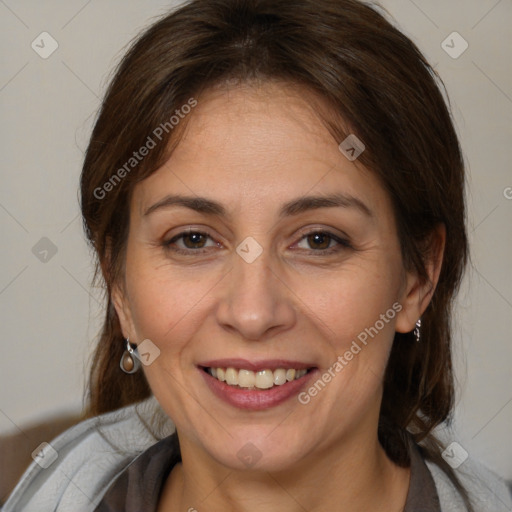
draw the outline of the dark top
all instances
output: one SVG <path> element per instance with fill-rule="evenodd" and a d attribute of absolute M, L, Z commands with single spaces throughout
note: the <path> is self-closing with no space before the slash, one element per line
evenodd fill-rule
<path fill-rule="evenodd" d="M 164 484 L 174 465 L 182 461 L 176 434 L 172 434 L 158 442 L 139 455 L 119 476 L 111 486 L 94 512 L 155 512 L 157 507 Z M 411 443 L 410 457 L 411 463 L 411 471 L 410 484 L 405 507 L 403 512 L 441 512 L 439 499 L 433 478 L 416 445 Z"/>

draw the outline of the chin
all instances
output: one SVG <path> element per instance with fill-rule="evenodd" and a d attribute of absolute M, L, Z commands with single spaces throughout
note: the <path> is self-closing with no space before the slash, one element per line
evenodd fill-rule
<path fill-rule="evenodd" d="M 246 435 L 227 436 L 223 442 L 217 442 L 211 445 L 211 437 L 204 445 L 205 450 L 219 463 L 233 470 L 240 471 L 258 471 L 273 472 L 285 470 L 296 467 L 298 462 L 306 455 L 306 447 L 303 440 L 299 440 L 295 443 L 290 443 L 290 435 L 268 437 L 266 433 L 261 434 L 261 427 L 258 433 L 251 434 L 247 430 Z"/>

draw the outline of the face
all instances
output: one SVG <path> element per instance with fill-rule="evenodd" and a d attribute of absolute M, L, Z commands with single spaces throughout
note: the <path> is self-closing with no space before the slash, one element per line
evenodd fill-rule
<path fill-rule="evenodd" d="M 252 456 L 264 470 L 284 469 L 376 435 L 383 377 L 395 330 L 409 332 L 420 314 L 415 277 L 404 271 L 390 199 L 374 175 L 343 155 L 311 106 L 307 94 L 282 84 L 267 84 L 258 88 L 248 86 L 212 91 L 200 98 L 189 119 L 184 137 L 166 164 L 136 186 L 132 199 L 124 281 L 113 292 L 124 335 L 136 344 L 148 339 L 157 358 L 143 368 L 155 397 L 176 425 L 181 439 L 199 457 L 232 468 L 244 469 Z"/>

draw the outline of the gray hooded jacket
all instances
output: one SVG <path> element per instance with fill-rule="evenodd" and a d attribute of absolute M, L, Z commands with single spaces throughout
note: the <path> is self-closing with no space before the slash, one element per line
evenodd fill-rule
<path fill-rule="evenodd" d="M 173 433 L 176 429 L 152 396 L 145 401 L 82 422 L 68 430 L 49 443 L 38 459 L 31 464 L 2 508 L 2 512 L 93 512 L 114 483 L 138 457 L 162 439 Z M 477 512 L 512 512 L 512 501 L 510 492 L 504 481 L 470 457 L 456 469 L 457 474 L 473 501 Z M 426 462 L 435 484 L 442 512 L 467 512 L 462 499 L 444 472 L 434 464 Z"/>

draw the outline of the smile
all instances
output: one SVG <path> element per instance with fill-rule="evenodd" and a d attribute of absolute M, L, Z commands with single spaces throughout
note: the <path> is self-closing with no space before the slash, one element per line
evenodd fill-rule
<path fill-rule="evenodd" d="M 219 359 L 200 363 L 197 367 L 211 393 L 226 403 L 240 409 L 259 411 L 275 407 L 291 399 L 307 386 L 310 381 L 318 376 L 319 372 L 317 367 L 302 362 L 285 360 L 270 360 L 254 362 L 242 359 Z"/>
<path fill-rule="evenodd" d="M 240 389 L 260 389 L 258 390 L 270 389 L 276 386 L 280 386 L 303 377 L 309 370 L 305 368 L 298 369 L 290 368 L 278 368 L 274 370 L 266 369 L 258 371 L 254 371 L 246 369 L 239 369 L 231 367 L 226 368 L 218 367 L 209 367 L 204 370 L 219 381 Z"/>

